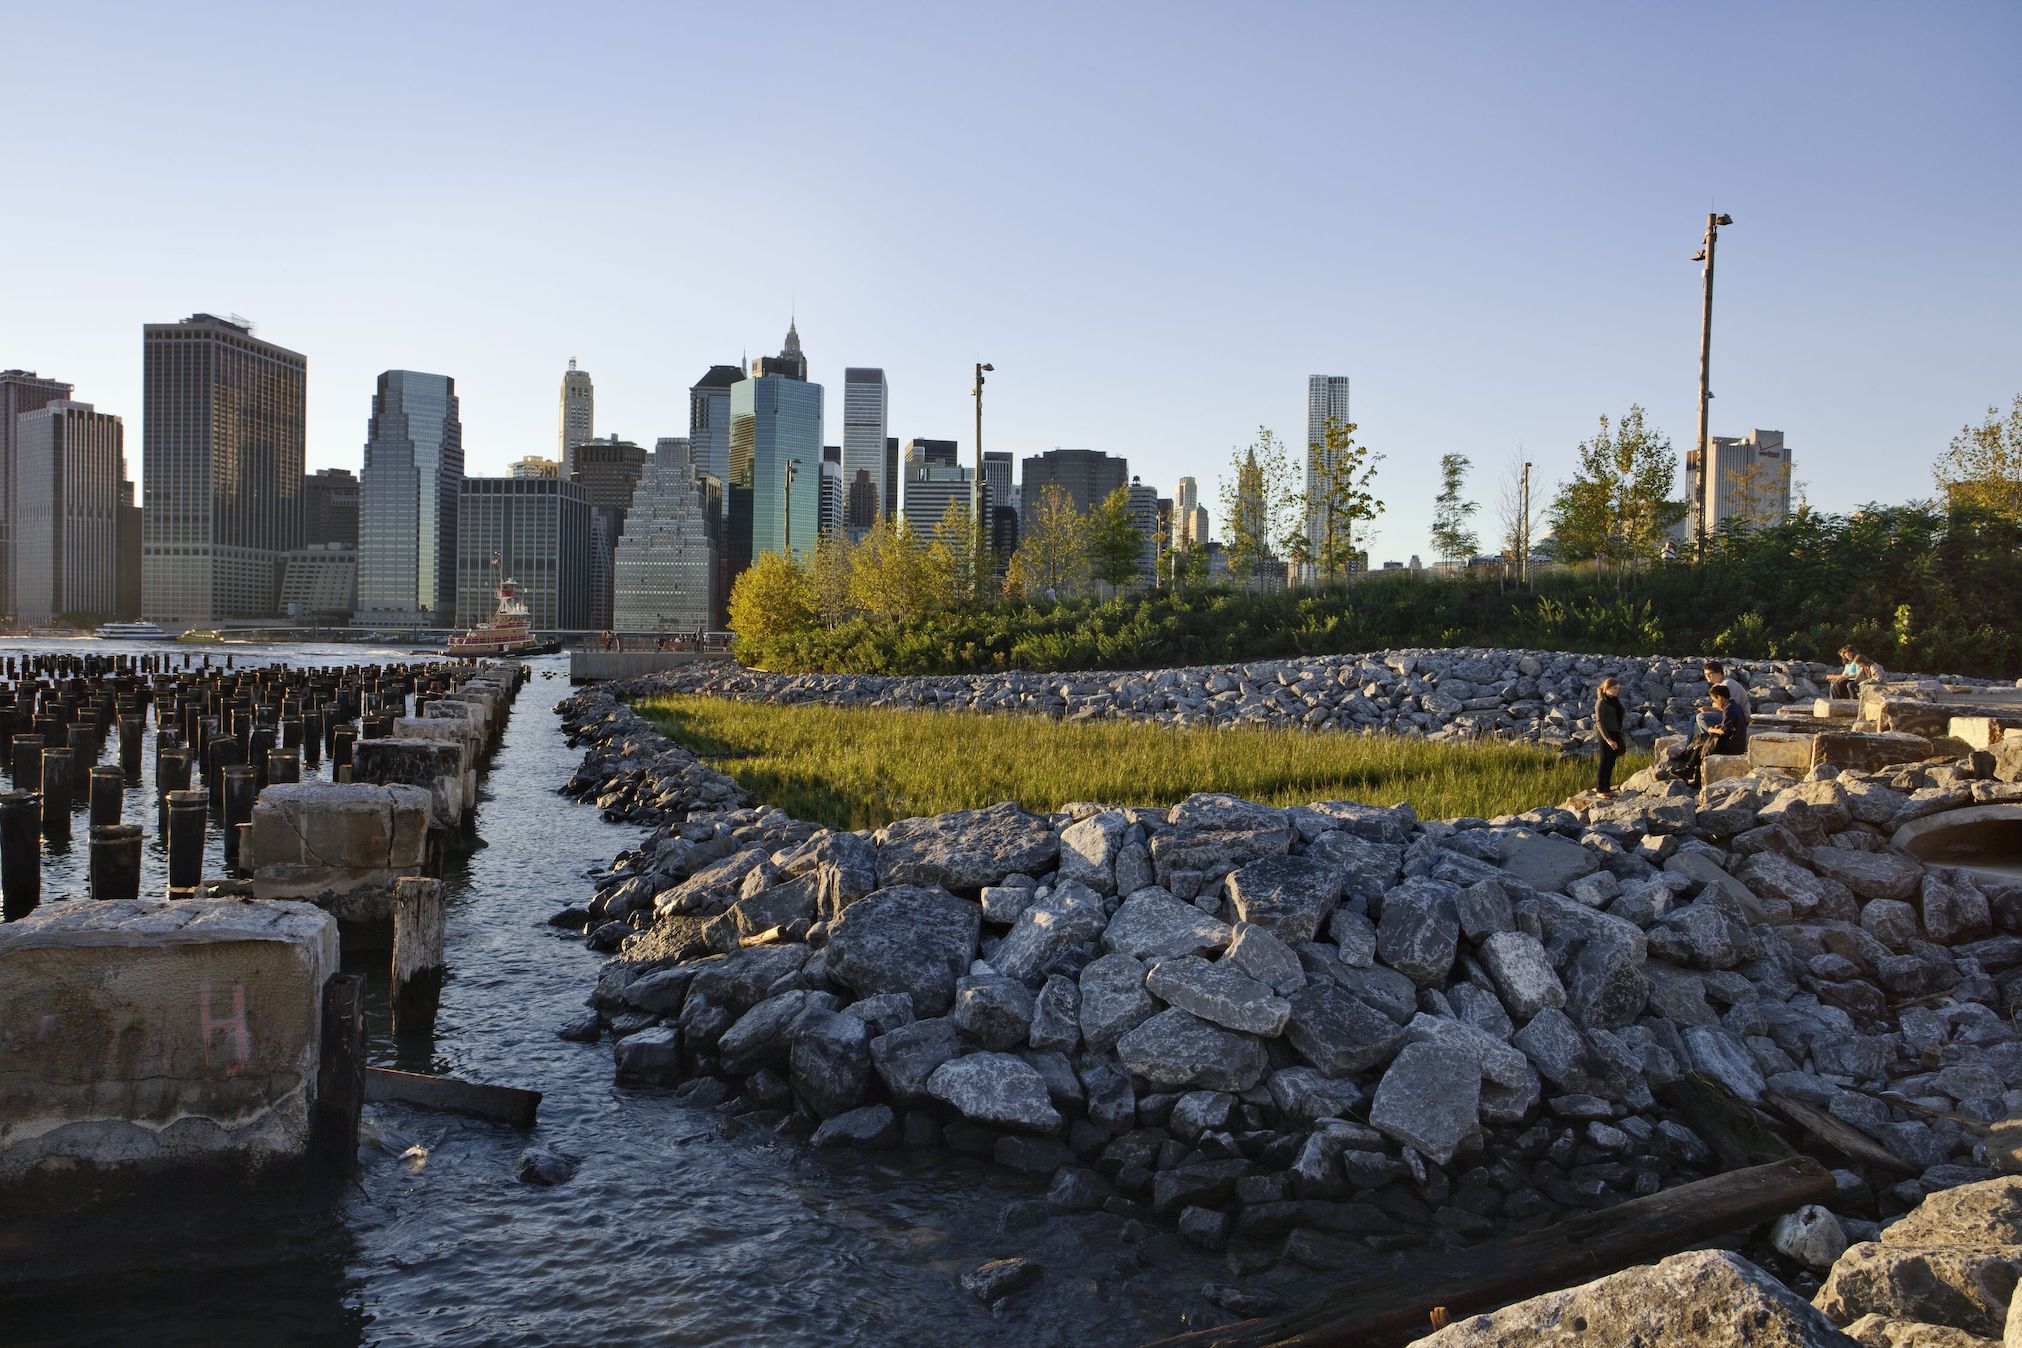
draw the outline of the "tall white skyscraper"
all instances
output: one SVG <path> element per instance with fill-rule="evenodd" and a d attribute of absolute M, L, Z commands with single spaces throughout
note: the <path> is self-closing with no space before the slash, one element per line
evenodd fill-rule
<path fill-rule="evenodd" d="M 841 472 L 844 526 L 855 537 L 871 527 L 887 496 L 885 445 L 888 419 L 888 384 L 882 368 L 852 367 L 844 369 L 844 419 Z"/>
<path fill-rule="evenodd" d="M 88 403 L 57 399 L 18 417 L 14 490 L 16 562 L 11 609 L 23 623 L 44 624 L 65 613 L 113 615 L 119 610 L 121 549 L 119 511 L 125 476 L 122 419 L 98 412 Z"/>
<path fill-rule="evenodd" d="M 572 475 L 575 464 L 574 448 L 593 439 L 594 434 L 594 391 L 590 373 L 578 369 L 576 360 L 571 358 L 562 381 L 560 396 L 559 456 L 564 477 Z"/>
<path fill-rule="evenodd" d="M 698 632 L 709 627 L 716 584 L 716 554 L 709 537 L 687 438 L 660 438 L 633 496 L 615 552 L 613 626 L 620 631 Z"/>
<path fill-rule="evenodd" d="M 1197 481 L 1189 475 L 1179 479 L 1173 500 L 1172 522 L 1172 547 L 1182 548 L 1199 541 L 1191 535 L 1194 512 L 1199 503 Z"/>
<path fill-rule="evenodd" d="M 1350 379 L 1345 376 L 1311 375 L 1308 381 L 1306 487 L 1309 501 L 1317 494 L 1324 471 L 1330 466 L 1324 446 L 1326 426 L 1330 420 L 1346 425 L 1352 421 L 1350 413 Z M 1308 510 L 1306 523 L 1308 543 L 1315 555 L 1321 550 L 1325 535 L 1325 522 L 1318 510 Z"/>

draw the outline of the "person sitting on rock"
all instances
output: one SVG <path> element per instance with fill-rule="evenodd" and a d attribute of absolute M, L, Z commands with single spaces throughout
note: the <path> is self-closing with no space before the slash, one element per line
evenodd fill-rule
<path fill-rule="evenodd" d="M 1860 679 L 1862 658 L 1852 646 L 1843 644 L 1838 653 L 1844 663 L 1841 672 L 1830 679 L 1828 686 L 1828 697 L 1834 700 L 1851 699 L 1857 695 L 1857 686 Z"/>
<path fill-rule="evenodd" d="M 1749 712 L 1734 699 L 1730 689 L 1724 684 L 1716 684 L 1711 691 L 1713 710 L 1706 716 L 1703 728 L 1681 755 L 1677 765 L 1677 775 L 1695 788 L 1703 785 L 1704 760 L 1710 755 L 1737 755 L 1746 753 Z"/>
<path fill-rule="evenodd" d="M 1613 797 L 1612 777 L 1616 761 L 1625 747 L 1625 710 L 1621 700 L 1619 680 L 1612 675 L 1603 679 L 1598 687 L 1595 715 L 1596 730 L 1600 738 L 1596 791 L 1603 799 Z"/>
<path fill-rule="evenodd" d="M 1739 679 L 1727 674 L 1721 662 L 1709 660 L 1704 664 L 1702 673 L 1710 687 L 1726 687 L 1733 702 L 1739 706 L 1745 714 L 1752 714 L 1752 701 L 1746 687 Z M 1702 715 L 1702 724 L 1710 727 L 1714 719 L 1713 714 L 1709 712 Z"/>

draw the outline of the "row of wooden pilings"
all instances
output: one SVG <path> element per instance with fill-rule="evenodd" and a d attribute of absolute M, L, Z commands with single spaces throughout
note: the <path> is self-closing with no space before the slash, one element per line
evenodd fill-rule
<path fill-rule="evenodd" d="M 435 663 L 291 668 L 280 664 L 239 668 L 229 655 L 223 665 L 167 653 L 139 656 L 59 654 L 0 658 L 0 738 L 14 790 L 0 792 L 0 921 L 19 920 L 40 905 L 43 844 L 68 841 L 74 808 L 83 807 L 88 821 L 88 894 L 101 900 L 139 897 L 145 831 L 141 822 L 122 819 L 127 790 L 140 782 L 148 719 L 154 722 L 155 831 L 166 841 L 169 897 L 193 895 L 203 883 L 210 825 L 222 826 L 226 869 L 235 874 L 259 790 L 271 785 L 315 779 L 328 761 L 330 781 L 349 781 L 356 740 L 387 737 L 396 719 L 453 690 L 466 665 Z M 117 766 L 98 763 L 116 736 Z"/>

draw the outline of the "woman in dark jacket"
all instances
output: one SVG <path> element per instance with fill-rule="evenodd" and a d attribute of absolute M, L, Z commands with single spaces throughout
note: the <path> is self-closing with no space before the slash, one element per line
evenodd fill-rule
<path fill-rule="evenodd" d="M 1595 721 L 1600 740 L 1596 791 L 1603 797 L 1613 796 L 1612 778 L 1615 764 L 1625 746 L 1625 711 L 1619 695 L 1619 681 L 1611 676 L 1603 680 L 1599 686 L 1595 709 Z"/>

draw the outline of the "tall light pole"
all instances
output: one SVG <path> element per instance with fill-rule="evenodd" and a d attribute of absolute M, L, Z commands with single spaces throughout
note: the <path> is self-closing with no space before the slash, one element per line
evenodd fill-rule
<path fill-rule="evenodd" d="M 792 489 L 795 483 L 802 461 L 797 458 L 788 460 L 783 467 L 784 491 L 783 552 L 789 561 L 793 560 L 791 530 Z"/>
<path fill-rule="evenodd" d="M 982 422 L 985 373 L 994 371 L 994 364 L 979 362 L 975 366 L 973 394 L 975 401 L 975 466 L 971 492 L 972 524 L 974 531 L 972 582 L 977 598 L 985 591 L 984 574 L 986 558 L 984 511 L 985 496 Z"/>
<path fill-rule="evenodd" d="M 1709 447 L 1710 353 L 1715 257 L 1719 227 L 1734 223 L 1730 215 L 1709 212 L 1702 247 L 1692 258 L 1703 263 L 1702 327 L 1699 369 L 1697 435 L 1694 454 L 1698 467 L 1695 512 L 1695 560 L 1701 564 L 1705 560 L 1707 545 L 1706 501 L 1710 479 Z"/>
<path fill-rule="evenodd" d="M 1531 533 L 1531 510 L 1530 475 L 1533 464 L 1529 461 L 1524 461 L 1521 468 L 1519 537 L 1520 541 L 1519 576 L 1521 586 L 1527 587 L 1530 579 Z"/>

